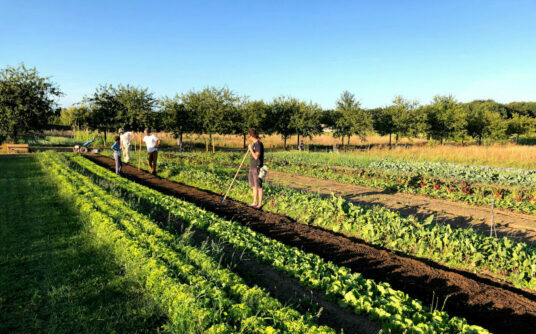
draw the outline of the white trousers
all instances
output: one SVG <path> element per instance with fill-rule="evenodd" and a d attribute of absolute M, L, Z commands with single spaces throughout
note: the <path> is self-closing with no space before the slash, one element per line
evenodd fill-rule
<path fill-rule="evenodd" d="M 123 147 L 122 151 L 123 153 L 123 159 L 122 159 L 124 163 L 129 163 L 130 157 L 130 145 Z"/>

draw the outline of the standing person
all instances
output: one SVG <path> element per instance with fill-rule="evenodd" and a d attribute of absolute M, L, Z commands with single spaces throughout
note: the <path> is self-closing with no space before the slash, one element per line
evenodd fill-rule
<path fill-rule="evenodd" d="M 115 166 L 116 174 L 120 175 L 121 170 L 122 166 L 121 155 L 121 151 L 120 136 L 115 135 L 117 136 L 114 137 L 115 142 L 112 146 L 111 149 L 113 150 L 113 154 L 115 162 Z"/>
<path fill-rule="evenodd" d="M 142 139 L 146 144 L 148 153 L 147 162 L 151 171 L 151 174 L 156 175 L 156 170 L 158 154 L 158 148 L 161 142 L 159 138 L 156 135 L 152 134 L 150 129 L 146 128 L 144 132 L 146 136 Z"/>
<path fill-rule="evenodd" d="M 125 163 L 129 163 L 130 157 L 129 155 L 130 151 L 131 132 L 125 132 L 123 129 L 119 129 L 120 137 L 120 143 L 121 149 L 123 153 L 123 160 Z"/>
<path fill-rule="evenodd" d="M 264 148 L 263 143 L 259 140 L 257 131 L 253 127 L 248 132 L 251 142 L 248 147 L 249 152 L 251 153 L 250 160 L 250 167 L 248 177 L 249 185 L 252 189 L 253 193 L 253 202 L 250 206 L 258 209 L 262 209 L 263 204 L 263 194 L 262 181 L 259 177 L 259 170 L 263 167 L 264 159 Z"/>

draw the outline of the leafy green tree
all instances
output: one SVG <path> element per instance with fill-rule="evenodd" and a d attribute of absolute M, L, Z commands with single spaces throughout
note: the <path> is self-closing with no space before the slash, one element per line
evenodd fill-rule
<path fill-rule="evenodd" d="M 483 138 L 488 138 L 496 140 L 499 139 L 504 139 L 506 135 L 507 124 L 501 115 L 501 113 L 494 101 L 484 101 L 486 102 L 474 103 L 470 103 L 462 106 L 466 114 L 467 123 L 466 128 L 467 134 L 478 140 L 479 145 L 481 144 Z"/>
<path fill-rule="evenodd" d="M 418 105 L 418 101 L 411 101 L 406 99 L 401 96 L 398 96 L 393 99 L 391 110 L 393 114 L 393 130 L 396 135 L 397 143 L 400 137 L 407 137 L 409 138 L 417 136 L 419 132 L 422 128 L 422 124 L 424 121 L 420 116 L 417 109 Z"/>
<path fill-rule="evenodd" d="M 433 99 L 432 103 L 425 109 L 427 130 L 430 137 L 437 140 L 439 140 L 442 144 L 445 139 L 458 139 L 463 137 L 465 133 L 466 119 L 462 106 L 461 108 L 455 99 L 452 95 L 444 96 L 437 95 Z"/>
<path fill-rule="evenodd" d="M 322 113 L 322 108 L 317 104 L 311 102 L 307 103 L 302 102 L 300 105 L 299 111 L 291 116 L 291 122 L 295 129 L 297 136 L 297 147 L 300 143 L 300 136 L 312 138 L 313 135 L 318 134 L 322 131 L 320 120 Z"/>
<path fill-rule="evenodd" d="M 379 135 L 384 136 L 389 135 L 389 147 L 391 147 L 392 141 L 392 134 L 395 133 L 395 126 L 393 108 L 389 106 L 390 107 L 378 108 L 370 110 L 373 120 L 373 128 Z"/>
<path fill-rule="evenodd" d="M 41 77 L 35 68 L 27 68 L 22 64 L 17 68 L 9 66 L 0 70 L 0 142 L 8 137 L 16 143 L 20 136 L 27 134 L 32 131 L 41 132 L 47 124 L 49 117 L 54 113 L 56 106 L 55 99 L 62 94 L 58 87 L 47 77 Z"/>
<path fill-rule="evenodd" d="M 519 142 L 519 136 L 527 133 L 534 128 L 535 124 L 535 119 L 524 115 L 514 114 L 512 118 L 506 122 L 508 123 L 506 134 L 511 135 L 516 135 L 516 142 Z"/>
<path fill-rule="evenodd" d="M 161 99 L 160 104 L 162 109 L 161 111 L 163 115 L 163 125 L 164 129 L 172 133 L 175 138 L 179 140 L 178 144 L 182 149 L 183 145 L 183 133 L 192 132 L 195 130 L 195 116 L 192 110 L 186 107 L 178 94 L 173 98 L 165 98 Z"/>
<path fill-rule="evenodd" d="M 232 91 L 225 87 L 221 88 L 212 87 L 208 87 L 199 92 L 192 91 L 186 94 L 183 94 L 181 98 L 186 108 L 194 112 L 197 121 L 197 125 L 201 132 L 209 135 L 209 141 L 206 142 L 206 150 L 209 151 L 209 144 L 212 144 L 212 151 L 215 152 L 215 144 L 213 140 L 213 135 L 219 133 L 228 133 L 232 131 L 233 127 L 233 120 L 237 114 L 238 104 L 240 100 Z"/>
<path fill-rule="evenodd" d="M 293 115 L 299 113 L 301 108 L 300 103 L 297 99 L 289 97 L 282 96 L 274 99 L 270 107 L 268 115 L 269 122 L 267 122 L 267 126 L 270 132 L 278 134 L 282 136 L 284 143 L 284 149 L 287 150 L 287 138 L 296 133 L 296 128 L 292 122 Z"/>
<path fill-rule="evenodd" d="M 123 109 L 124 107 L 118 99 L 114 87 L 110 85 L 102 85 L 96 89 L 92 96 L 85 97 L 83 102 L 88 105 L 89 109 L 88 125 L 90 129 L 103 132 L 104 136 L 104 142 L 106 142 L 106 131 L 114 131 L 123 124 L 118 122 L 119 111 Z"/>
<path fill-rule="evenodd" d="M 511 109 L 514 113 L 534 118 L 536 118 L 536 102 L 513 102 L 506 105 L 506 106 Z"/>
<path fill-rule="evenodd" d="M 60 114 L 60 123 L 63 125 L 68 125 L 78 130 L 82 128 L 87 127 L 89 116 L 90 114 L 89 109 L 86 105 L 80 104 L 82 105 L 72 106 L 65 108 L 61 109 Z"/>
<path fill-rule="evenodd" d="M 157 128 L 155 121 L 155 109 L 157 102 L 152 93 L 149 92 L 147 88 L 140 88 L 131 86 L 127 84 L 126 86 L 122 85 L 112 89 L 113 94 L 119 103 L 117 113 L 117 123 L 121 126 L 130 130 L 142 131 L 144 128 L 149 127 Z"/>
<path fill-rule="evenodd" d="M 347 91 L 344 91 L 336 102 L 335 125 L 334 137 L 341 137 L 341 143 L 344 144 L 344 137 L 347 136 L 349 145 L 351 136 L 355 134 L 359 136 L 364 140 L 368 131 L 372 130 L 372 122 L 373 124 L 372 116 L 365 110 L 360 107 L 360 102 L 355 97 L 355 95 Z"/>
<path fill-rule="evenodd" d="M 243 147 L 246 148 L 247 147 L 246 142 L 247 135 L 250 128 L 254 128 L 261 132 L 265 130 L 264 124 L 269 111 L 269 107 L 263 100 L 253 101 L 248 101 L 246 98 L 241 104 L 239 109 L 241 116 L 240 129 L 240 133 L 243 137 Z"/>

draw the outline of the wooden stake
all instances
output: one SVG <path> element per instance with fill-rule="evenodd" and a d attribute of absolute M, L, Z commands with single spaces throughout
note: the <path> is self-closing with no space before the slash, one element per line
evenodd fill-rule
<path fill-rule="evenodd" d="M 141 167 L 141 149 L 142 143 L 141 143 L 142 141 L 141 134 L 140 132 L 139 139 L 139 152 L 138 167 L 138 171 L 140 171 Z"/>

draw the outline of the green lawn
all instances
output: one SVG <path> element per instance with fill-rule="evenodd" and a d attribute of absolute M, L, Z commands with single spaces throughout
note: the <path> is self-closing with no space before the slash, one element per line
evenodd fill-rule
<path fill-rule="evenodd" d="M 50 182 L 34 156 L 0 156 L 0 333 L 138 333 L 157 332 L 166 319 L 133 277 L 126 276 L 120 265 L 115 263 L 106 247 L 94 240 L 68 199 L 61 198 L 55 185 Z"/>

